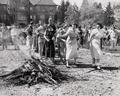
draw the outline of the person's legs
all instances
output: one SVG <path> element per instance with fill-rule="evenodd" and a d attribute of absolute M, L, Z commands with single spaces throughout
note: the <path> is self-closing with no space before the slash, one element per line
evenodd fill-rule
<path fill-rule="evenodd" d="M 74 58 L 74 64 L 76 64 L 76 59 L 78 58 Z"/>
<path fill-rule="evenodd" d="M 69 60 L 67 58 L 66 63 L 66 67 L 69 67 Z"/>
<path fill-rule="evenodd" d="M 98 70 L 102 69 L 101 68 L 100 63 L 100 59 L 96 59 L 96 65 Z"/>
<path fill-rule="evenodd" d="M 6 50 L 7 48 L 7 40 L 5 40 L 5 46 L 4 44 Z"/>
<path fill-rule="evenodd" d="M 40 58 L 42 58 L 43 48 L 43 43 L 41 42 L 39 42 L 39 50 Z"/>
<path fill-rule="evenodd" d="M 102 60 L 102 51 L 99 47 L 97 50 L 98 55 L 96 55 L 97 57 L 96 56 L 96 61 L 97 69 L 100 70 L 101 69 L 100 62 L 101 58 Z"/>
<path fill-rule="evenodd" d="M 4 49 L 2 50 L 7 49 L 7 40 L 5 39 L 4 38 L 2 42 L 4 42 L 2 44 L 3 48 Z"/>
<path fill-rule="evenodd" d="M 51 57 L 50 59 L 54 64 L 55 62 L 55 61 L 54 57 Z"/>
<path fill-rule="evenodd" d="M 92 58 L 92 64 L 95 64 L 95 58 Z"/>
<path fill-rule="evenodd" d="M 96 50 L 94 50 L 92 45 L 90 45 L 90 48 L 92 60 L 92 64 L 95 64 L 95 52 L 94 51 Z"/>
<path fill-rule="evenodd" d="M 2 43 L 2 47 L 4 51 L 5 48 L 4 43 L 5 43 L 3 38 Z"/>
<path fill-rule="evenodd" d="M 117 41 L 115 38 L 113 48 L 115 49 Z"/>
<path fill-rule="evenodd" d="M 18 39 L 18 38 L 19 37 L 15 36 L 15 49 L 18 50 L 19 49 L 18 42 L 19 44 Z"/>
<path fill-rule="evenodd" d="M 114 43 L 112 39 L 111 41 L 111 45 L 110 49 L 113 49 L 114 45 L 113 43 Z"/>
<path fill-rule="evenodd" d="M 33 41 L 32 36 L 29 36 L 29 52 L 30 56 L 32 53 L 32 49 Z"/>
<path fill-rule="evenodd" d="M 12 40 L 15 51 L 16 49 L 16 43 L 15 36 L 12 36 Z"/>

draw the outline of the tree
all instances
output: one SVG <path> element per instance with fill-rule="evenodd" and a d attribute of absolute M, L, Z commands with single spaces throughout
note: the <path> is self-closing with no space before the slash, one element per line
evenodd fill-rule
<path fill-rule="evenodd" d="M 65 13 L 65 4 L 64 0 L 62 0 L 62 2 L 60 6 L 59 7 L 59 16 L 60 14 L 59 21 L 62 23 L 64 23 Z"/>
<path fill-rule="evenodd" d="M 70 4 L 70 2 L 68 1 L 66 1 L 65 6 L 65 10 L 66 12 L 68 8 Z"/>
<path fill-rule="evenodd" d="M 68 7 L 66 12 L 65 15 L 66 13 L 66 17 L 65 21 L 70 24 L 73 23 L 79 24 L 80 18 L 80 11 L 77 5 L 75 4 L 73 5 L 69 5 L 69 7 Z"/>
<path fill-rule="evenodd" d="M 80 16 L 81 20 L 81 23 L 85 25 L 93 24 L 94 23 L 98 22 L 103 23 L 103 17 L 102 19 L 103 15 L 103 11 L 104 12 L 102 8 L 102 6 L 99 2 L 99 4 L 95 2 L 93 5 L 94 6 L 89 7 L 91 8 L 85 9 L 83 12 L 81 9 L 81 18 Z"/>
<path fill-rule="evenodd" d="M 70 4 L 70 2 L 68 1 L 64 2 L 66 1 L 62 0 L 60 7 L 59 5 L 58 8 L 54 16 L 54 21 L 57 22 L 64 23 L 66 15 L 65 12 L 66 12 L 68 7 Z"/>
<path fill-rule="evenodd" d="M 54 15 L 54 22 L 57 23 L 58 19 L 58 10 L 57 10 Z"/>
<path fill-rule="evenodd" d="M 104 14 L 104 25 L 109 26 L 113 24 L 114 24 L 115 19 L 114 16 L 114 12 L 112 8 L 111 7 L 111 3 L 109 2 L 108 6 L 107 6 L 105 11 Z"/>
<path fill-rule="evenodd" d="M 100 2 L 97 7 L 101 9 L 102 9 L 102 4 Z"/>
<path fill-rule="evenodd" d="M 16 17 L 16 13 L 18 5 L 16 4 L 18 4 L 17 1 L 18 0 L 9 0 L 9 10 L 8 10 L 11 16 L 11 19 L 13 19 L 13 23 L 14 22 L 16 18 L 14 17 Z"/>

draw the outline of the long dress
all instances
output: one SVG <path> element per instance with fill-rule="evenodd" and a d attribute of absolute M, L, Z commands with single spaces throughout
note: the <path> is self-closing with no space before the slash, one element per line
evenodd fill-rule
<path fill-rule="evenodd" d="M 51 58 L 54 58 L 55 56 L 55 50 L 54 41 L 52 39 L 55 33 L 56 33 L 56 29 L 55 25 L 48 25 L 46 29 L 45 34 L 46 38 L 50 39 L 48 40 L 50 41 L 45 40 L 45 41 L 43 49 L 43 56 Z"/>
<path fill-rule="evenodd" d="M 2 28 L 2 39 L 3 49 L 6 48 L 7 48 L 7 43 L 9 32 L 8 34 L 8 29 L 6 28 Z"/>
<path fill-rule="evenodd" d="M 44 43 L 44 37 L 43 39 L 44 35 L 44 29 L 42 25 L 41 25 L 37 28 L 38 40 L 38 47 L 40 56 L 42 56 L 43 49 Z"/>
<path fill-rule="evenodd" d="M 33 31 L 33 26 L 31 25 L 29 25 L 26 30 L 27 32 L 27 39 L 26 44 L 28 47 L 30 51 L 32 47 L 32 43 L 33 39 L 32 41 Z"/>
<path fill-rule="evenodd" d="M 108 30 L 108 31 L 110 35 L 110 40 L 111 44 L 110 48 L 113 49 L 115 48 L 117 40 L 116 35 L 116 33 L 111 29 Z"/>
<path fill-rule="evenodd" d="M 77 38 L 78 34 L 75 32 L 74 31 L 72 27 L 70 27 L 67 32 L 68 33 L 66 33 L 68 37 L 67 36 L 66 45 L 66 60 L 73 59 L 78 57 L 78 55 L 77 52 L 78 54 L 77 49 L 78 47 L 77 42 Z"/>
<path fill-rule="evenodd" d="M 17 38 L 19 31 L 17 28 L 13 27 L 11 30 L 12 43 L 14 44 L 15 48 L 17 48 L 18 42 L 18 36 Z"/>
<path fill-rule="evenodd" d="M 103 36 L 103 33 L 101 31 L 100 33 L 98 29 L 93 29 L 91 33 L 91 34 L 93 37 L 91 41 L 90 44 L 90 49 L 92 58 L 99 59 L 100 59 L 102 55 L 102 51 L 100 47 L 100 40 Z M 94 35 L 95 36 L 93 36 L 93 35 Z"/>

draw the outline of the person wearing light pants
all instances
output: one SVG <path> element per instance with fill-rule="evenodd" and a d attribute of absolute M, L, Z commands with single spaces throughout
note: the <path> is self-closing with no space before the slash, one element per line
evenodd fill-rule
<path fill-rule="evenodd" d="M 19 49 L 17 39 L 18 41 L 17 37 L 19 32 L 17 31 L 19 31 L 15 25 L 13 25 L 11 31 L 11 33 L 12 41 L 15 47 L 15 51 L 17 49 Z"/>
<path fill-rule="evenodd" d="M 113 27 L 109 27 L 111 28 L 108 30 L 110 37 L 110 42 L 111 44 L 110 49 L 115 49 L 116 43 L 117 42 L 116 33 L 114 31 Z"/>

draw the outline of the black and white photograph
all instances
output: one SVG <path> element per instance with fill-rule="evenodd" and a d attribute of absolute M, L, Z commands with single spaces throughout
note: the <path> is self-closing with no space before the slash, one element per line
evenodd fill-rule
<path fill-rule="evenodd" d="M 120 96 L 120 0 L 0 0 L 0 96 Z"/>

